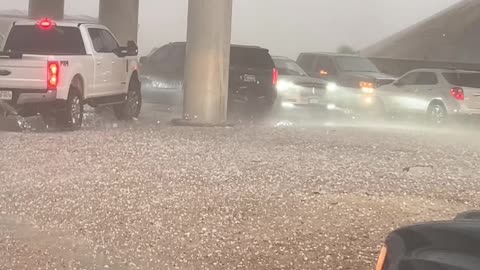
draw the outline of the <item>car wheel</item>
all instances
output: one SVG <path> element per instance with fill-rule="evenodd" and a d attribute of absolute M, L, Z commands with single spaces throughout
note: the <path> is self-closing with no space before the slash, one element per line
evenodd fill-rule
<path fill-rule="evenodd" d="M 125 103 L 114 105 L 113 107 L 115 115 L 119 120 L 131 120 L 138 117 L 140 113 L 142 105 L 142 99 L 140 85 L 140 83 L 137 79 L 130 84 Z"/>
<path fill-rule="evenodd" d="M 447 111 L 445 107 L 442 103 L 438 102 L 433 102 L 429 107 L 427 111 L 427 119 L 428 123 L 436 125 L 441 125 L 446 123 L 447 121 L 448 115 Z"/>
<path fill-rule="evenodd" d="M 77 130 L 81 128 L 83 122 L 84 110 L 83 102 L 80 90 L 74 87 L 70 87 L 69 94 L 67 100 L 63 106 L 57 110 L 57 124 L 61 127 L 73 130 Z"/>

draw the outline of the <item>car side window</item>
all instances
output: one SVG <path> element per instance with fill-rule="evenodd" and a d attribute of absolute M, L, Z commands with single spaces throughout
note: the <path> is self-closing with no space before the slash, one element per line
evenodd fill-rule
<path fill-rule="evenodd" d="M 104 47 L 107 52 L 112 52 L 119 47 L 119 45 L 118 43 L 110 32 L 106 30 L 102 29 L 100 31 L 102 35 L 102 39 L 105 47 Z"/>
<path fill-rule="evenodd" d="M 398 81 L 400 85 L 405 86 L 411 85 L 415 85 L 418 74 L 418 72 L 412 72 L 405 75 L 401 78 Z"/>
<path fill-rule="evenodd" d="M 336 67 L 333 61 L 329 56 L 321 55 L 317 57 L 317 59 L 315 67 L 315 71 L 316 73 L 317 71 L 320 76 L 333 76 L 337 75 L 337 72 Z"/>
<path fill-rule="evenodd" d="M 92 28 L 91 27 L 88 31 L 93 44 L 94 49 L 98 53 L 112 53 L 115 49 L 119 47 L 118 43 L 117 42 L 114 38 L 111 33 L 104 29 Z"/>
<path fill-rule="evenodd" d="M 94 50 L 97 52 L 101 52 L 103 49 L 103 42 L 101 38 L 100 29 L 96 29 L 90 28 L 88 31 L 93 44 Z"/>
<path fill-rule="evenodd" d="M 438 84 L 438 79 L 435 73 L 431 72 L 420 72 L 417 77 L 416 80 L 415 85 L 434 85 Z"/>
<path fill-rule="evenodd" d="M 154 52 L 150 58 L 150 62 L 156 65 L 166 64 L 169 54 L 169 50 L 167 47 L 163 47 Z"/>

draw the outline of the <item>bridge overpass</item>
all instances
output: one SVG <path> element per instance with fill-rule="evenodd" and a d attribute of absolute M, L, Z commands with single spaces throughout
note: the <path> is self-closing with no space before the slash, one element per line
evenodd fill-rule
<path fill-rule="evenodd" d="M 480 70 L 480 55 L 477 50 L 480 46 L 480 0 L 463 0 L 447 9 L 381 41 L 361 51 L 361 54 L 372 59 L 379 68 L 388 73 L 399 75 L 409 70 L 420 67 L 444 68 L 451 67 Z"/>

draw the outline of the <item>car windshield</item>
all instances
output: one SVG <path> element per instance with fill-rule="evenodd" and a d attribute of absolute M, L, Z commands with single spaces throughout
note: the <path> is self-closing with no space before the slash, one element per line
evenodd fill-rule
<path fill-rule="evenodd" d="M 4 49 L 0 49 L 0 270 L 399 270 L 480 270 L 480 185 L 480 0 L 0 0 L 0 31 Z"/>
<path fill-rule="evenodd" d="M 379 71 L 377 67 L 369 60 L 365 58 L 353 56 L 337 56 L 336 59 L 338 65 L 341 70 L 348 72 L 369 72 L 378 73 Z"/>
<path fill-rule="evenodd" d="M 274 59 L 274 62 L 277 69 L 280 75 L 295 76 L 307 76 L 307 75 L 303 69 L 295 62 L 291 60 L 278 59 Z"/>

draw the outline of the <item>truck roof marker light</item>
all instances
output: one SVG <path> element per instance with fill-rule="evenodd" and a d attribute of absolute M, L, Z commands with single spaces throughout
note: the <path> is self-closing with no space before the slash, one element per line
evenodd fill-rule
<path fill-rule="evenodd" d="M 47 18 L 44 18 L 37 22 L 37 26 L 42 30 L 47 31 L 51 30 L 55 25 L 55 24 L 51 19 Z"/>

